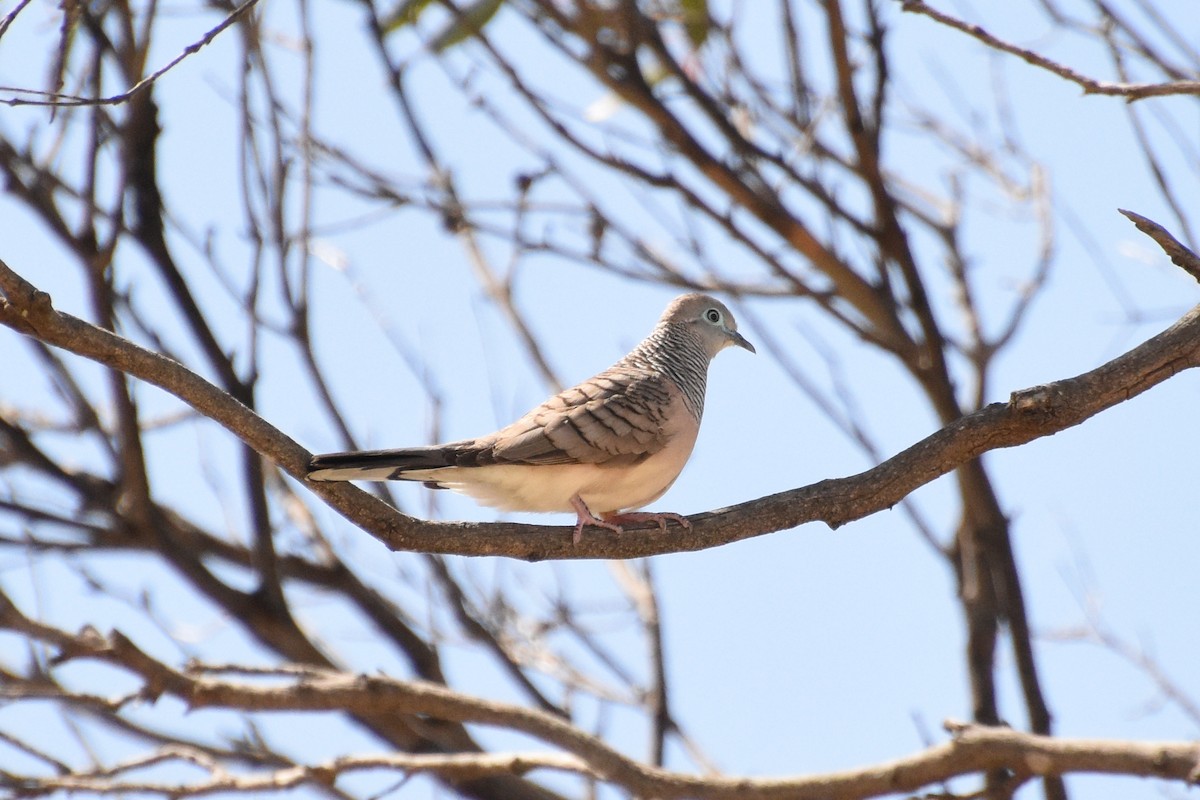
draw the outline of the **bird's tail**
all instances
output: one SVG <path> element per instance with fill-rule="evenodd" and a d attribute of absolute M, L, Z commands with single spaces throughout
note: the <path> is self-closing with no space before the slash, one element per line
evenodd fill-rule
<path fill-rule="evenodd" d="M 314 481 L 389 480 L 428 480 L 427 476 L 421 474 L 424 470 L 436 469 L 453 465 L 446 447 L 431 446 L 384 450 L 347 452 L 313 455 L 308 468 L 308 479 Z M 418 474 L 405 474 L 416 470 Z"/>

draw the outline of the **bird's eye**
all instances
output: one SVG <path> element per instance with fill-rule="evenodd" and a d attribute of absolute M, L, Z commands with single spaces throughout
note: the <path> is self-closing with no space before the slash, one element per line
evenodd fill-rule
<path fill-rule="evenodd" d="M 709 308 L 704 315 L 706 320 L 715 325 L 721 321 L 721 314 L 716 308 Z"/>

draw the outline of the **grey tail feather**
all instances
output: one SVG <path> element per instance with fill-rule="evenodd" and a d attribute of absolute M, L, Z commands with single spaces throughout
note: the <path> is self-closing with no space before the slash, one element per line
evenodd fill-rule
<path fill-rule="evenodd" d="M 409 470 L 431 469 L 454 465 L 449 452 L 443 447 L 430 446 L 384 450 L 343 452 L 314 455 L 308 466 L 309 474 L 325 471 L 345 471 L 348 478 L 357 470 L 381 470 L 391 467 L 395 472 L 387 477 L 394 479 L 402 479 L 402 472 Z M 335 473 L 321 477 L 338 479 Z"/>

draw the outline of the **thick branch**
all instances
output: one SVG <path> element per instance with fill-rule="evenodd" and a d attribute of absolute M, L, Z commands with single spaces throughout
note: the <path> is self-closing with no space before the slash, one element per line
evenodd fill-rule
<path fill-rule="evenodd" d="M 988 451 L 1021 445 L 1077 425 L 1105 409 L 1130 399 L 1183 370 L 1200 366 L 1200 310 L 1197 306 L 1167 330 L 1114 360 L 1082 375 L 1013 393 L 1009 403 L 994 403 L 953 423 L 877 466 L 858 475 L 829 480 L 693 517 L 693 531 L 685 534 L 678 529 L 626 531 L 622 536 L 594 529 L 576 546 L 561 527 L 500 523 L 439 523 L 422 521 L 403 514 L 350 484 L 305 484 L 340 513 L 392 549 L 466 555 L 493 555 L 528 559 L 628 558 L 704 549 L 816 521 L 835 527 L 891 507 L 911 492 Z M 164 389 L 221 424 L 297 480 L 303 480 L 309 453 L 239 402 L 177 362 L 53 308 L 49 298 L 0 262 L 0 323 L 51 344 L 139 378 Z"/>

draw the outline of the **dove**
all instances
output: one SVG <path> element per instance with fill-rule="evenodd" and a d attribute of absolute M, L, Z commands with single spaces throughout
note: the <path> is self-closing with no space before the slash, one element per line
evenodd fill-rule
<path fill-rule="evenodd" d="M 624 525 L 653 522 L 665 531 L 668 519 L 689 530 L 692 524 L 680 514 L 636 511 L 659 499 L 675 482 L 693 451 L 702 418 L 709 362 L 730 345 L 756 352 L 752 344 L 738 332 L 734 317 L 723 303 L 705 294 L 693 293 L 679 296 L 669 304 L 651 333 L 613 366 L 571 388 L 563 390 L 506 427 L 486 436 L 430 446 L 313 455 L 306 475 L 311 481 L 392 480 L 420 481 L 430 488 L 457 490 L 484 505 L 507 511 L 576 513 L 573 541 L 579 543 L 584 527 L 592 526 L 621 533 Z"/>

